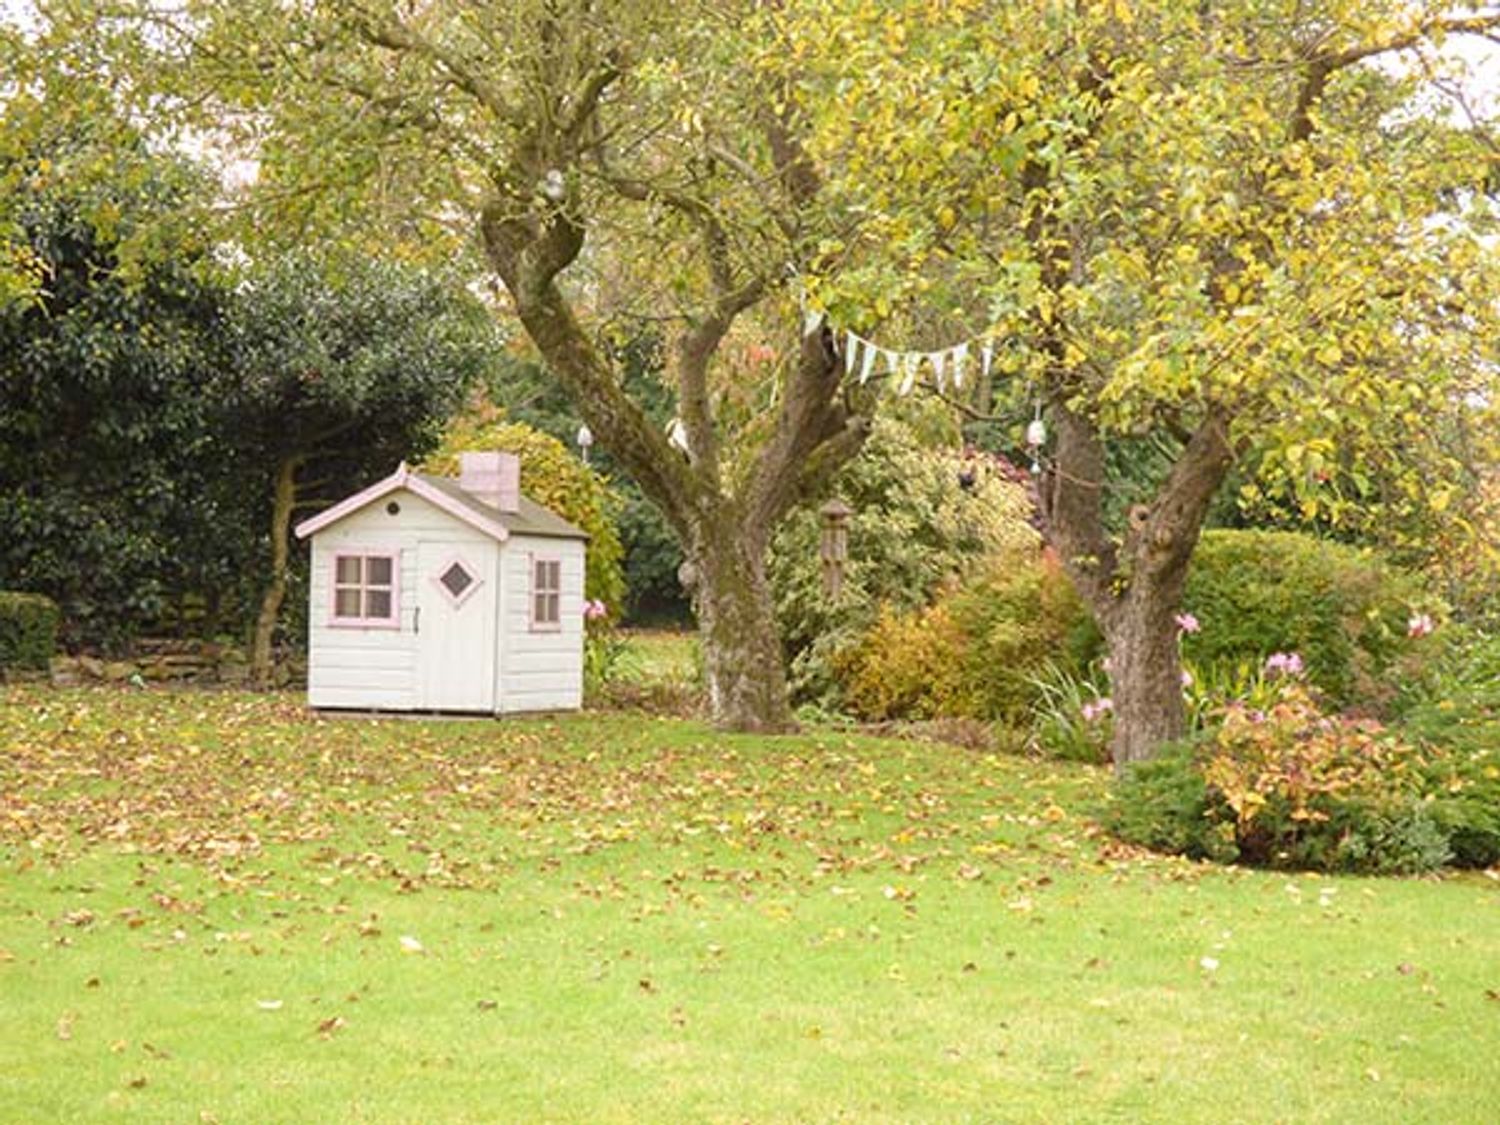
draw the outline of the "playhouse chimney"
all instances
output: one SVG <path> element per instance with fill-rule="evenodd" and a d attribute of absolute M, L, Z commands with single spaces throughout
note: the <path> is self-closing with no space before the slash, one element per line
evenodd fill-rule
<path fill-rule="evenodd" d="M 520 461 L 516 453 L 489 451 L 485 452 L 465 452 L 460 454 L 460 487 L 480 501 L 504 512 L 514 513 L 519 510 Z"/>

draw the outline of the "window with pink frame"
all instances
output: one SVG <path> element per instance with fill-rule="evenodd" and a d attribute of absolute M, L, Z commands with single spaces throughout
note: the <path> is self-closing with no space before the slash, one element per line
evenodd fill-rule
<path fill-rule="evenodd" d="M 336 624 L 394 627 L 398 622 L 398 600 L 396 556 L 394 552 L 350 552 L 338 552 L 334 557 L 332 622 Z"/>
<path fill-rule="evenodd" d="M 551 630 L 560 628 L 561 562 L 554 558 L 533 558 L 532 563 L 532 628 L 539 630 Z"/>

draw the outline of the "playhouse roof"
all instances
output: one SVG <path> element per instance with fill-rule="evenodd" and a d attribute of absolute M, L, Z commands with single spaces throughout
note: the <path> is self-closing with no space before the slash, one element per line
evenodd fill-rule
<path fill-rule="evenodd" d="M 588 534 L 522 494 L 519 498 L 518 511 L 506 512 L 485 503 L 461 488 L 455 479 L 411 471 L 404 461 L 393 474 L 297 525 L 295 532 L 299 538 L 306 538 L 398 490 L 410 491 L 473 528 L 502 542 L 512 534 L 554 538 L 587 539 Z"/>

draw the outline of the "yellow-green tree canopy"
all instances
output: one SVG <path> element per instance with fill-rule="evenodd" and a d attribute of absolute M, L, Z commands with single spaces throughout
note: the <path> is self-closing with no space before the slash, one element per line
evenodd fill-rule
<path fill-rule="evenodd" d="M 613 517 L 613 496 L 605 479 L 584 464 L 557 439 L 522 423 L 510 421 L 492 407 L 479 406 L 458 417 L 450 426 L 439 449 L 423 465 L 429 472 L 457 476 L 460 452 L 497 450 L 518 454 L 521 464 L 521 489 L 529 497 L 590 534 L 586 558 L 585 597 L 604 601 L 613 614 L 618 612 L 624 598 L 622 548 Z"/>
<path fill-rule="evenodd" d="M 1338 525 L 1433 534 L 1433 516 L 1471 528 L 1478 473 L 1500 453 L 1500 213 L 1484 189 L 1494 179 L 1495 139 L 1438 95 L 1434 77 L 1453 78 L 1443 43 L 1500 28 L 1500 12 L 1460 10 L 1446 0 L 1221 0 L 1212 4 L 1127 0 L 954 0 L 940 4 L 882 5 L 863 0 L 812 0 L 786 9 L 786 65 L 816 126 L 814 150 L 825 167 L 843 169 L 834 190 L 868 209 L 869 220 L 836 247 L 851 266 L 818 280 L 818 298 L 847 324 L 913 297 L 947 310 L 956 329 L 986 332 L 1019 400 L 1042 405 L 1053 434 L 1042 454 L 1045 527 L 1111 641 L 1118 759 L 1141 757 L 1184 726 L 1172 616 L 1208 506 L 1235 464 L 1253 466 L 1248 499 L 1272 493 Z M 1110 471 L 1122 444 L 1148 434 L 1171 444 L 1164 471 L 1106 517 L 1105 492 L 1126 483 Z"/>

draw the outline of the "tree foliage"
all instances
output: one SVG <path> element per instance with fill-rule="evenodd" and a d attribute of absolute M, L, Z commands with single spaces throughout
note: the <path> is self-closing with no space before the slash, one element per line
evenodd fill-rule
<path fill-rule="evenodd" d="M 790 21 L 805 104 L 818 114 L 820 152 L 848 173 L 841 187 L 875 212 L 851 257 L 898 266 L 847 271 L 819 287 L 827 306 L 847 316 L 926 287 L 925 299 L 991 326 L 1001 369 L 1044 406 L 1056 438 L 1046 452 L 1046 530 L 1109 636 L 1114 659 L 1117 758 L 1136 758 L 1183 729 L 1172 620 L 1199 526 L 1234 463 L 1254 466 L 1254 494 L 1284 496 L 1301 514 L 1354 524 L 1422 512 L 1462 516 L 1474 463 L 1494 462 L 1499 400 L 1495 346 L 1500 274 L 1486 240 L 1495 216 L 1481 191 L 1490 140 L 1417 99 L 1419 84 L 1446 66 L 1435 52 L 1444 37 L 1493 29 L 1500 16 L 1452 12 L 1446 3 L 1071 4 L 954 2 L 936 19 L 920 8 L 886 9 L 851 0 L 799 5 Z M 1173 443 L 1163 470 L 1127 502 L 1110 504 L 1112 448 L 1155 432 Z M 1371 65 L 1402 52 L 1409 62 L 1402 71 Z M 1376 489 L 1371 464 L 1392 469 Z"/>

